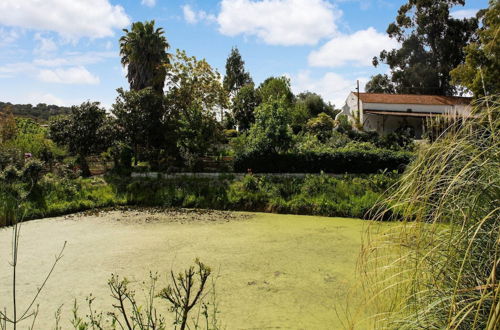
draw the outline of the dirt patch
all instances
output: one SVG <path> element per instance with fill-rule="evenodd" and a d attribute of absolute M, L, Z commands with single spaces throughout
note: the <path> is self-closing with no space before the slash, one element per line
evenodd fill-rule
<path fill-rule="evenodd" d="M 160 223 L 223 223 L 233 221 L 239 221 L 248 220 L 256 216 L 248 213 L 200 209 L 181 209 L 159 208 L 125 207 L 116 207 L 114 208 L 100 209 L 90 210 L 74 214 L 64 216 L 64 220 L 69 220 L 86 221 L 98 218 L 109 221 L 118 222 L 124 224 L 137 224 Z"/>

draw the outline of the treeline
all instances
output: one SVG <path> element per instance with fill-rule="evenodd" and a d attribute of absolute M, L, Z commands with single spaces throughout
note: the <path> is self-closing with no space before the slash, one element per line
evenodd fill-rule
<path fill-rule="evenodd" d="M 38 121 L 48 121 L 52 117 L 62 115 L 66 115 L 70 114 L 71 108 L 54 105 L 48 105 L 44 103 L 40 103 L 34 106 L 31 104 L 13 104 L 9 102 L 0 102 L 0 112 L 5 113 L 11 112 L 14 116 L 19 117 L 25 117 L 34 119 Z"/>
<path fill-rule="evenodd" d="M 489 7 L 478 11 L 475 17 L 459 18 L 453 16 L 453 6 L 463 5 L 466 1 L 446 0 L 412 0 L 402 5 L 394 22 L 387 27 L 387 35 L 399 42 L 398 49 L 383 50 L 373 60 L 373 64 L 376 68 L 380 62 L 390 66 L 390 73 L 374 75 L 366 85 L 365 91 L 375 93 L 397 93 L 443 95 L 451 96 L 471 92 L 477 98 L 500 94 L 500 79 L 498 79 L 500 67 L 498 32 L 499 28 L 500 2 L 496 0 L 489 0 Z"/>

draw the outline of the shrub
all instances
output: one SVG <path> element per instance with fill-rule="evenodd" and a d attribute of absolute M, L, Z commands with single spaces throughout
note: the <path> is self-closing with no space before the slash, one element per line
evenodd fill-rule
<path fill-rule="evenodd" d="M 412 153 L 401 151 L 394 151 L 374 148 L 372 149 L 365 149 L 353 147 L 336 148 L 333 152 L 318 153 L 314 152 L 275 154 L 265 154 L 257 152 L 249 152 L 238 155 L 235 159 L 234 168 L 235 172 L 246 172 L 249 168 L 255 173 L 317 173 L 321 172 L 342 174 L 345 173 L 375 173 L 386 170 L 393 171 L 393 170 L 402 171 L 405 167 L 412 159 Z"/>

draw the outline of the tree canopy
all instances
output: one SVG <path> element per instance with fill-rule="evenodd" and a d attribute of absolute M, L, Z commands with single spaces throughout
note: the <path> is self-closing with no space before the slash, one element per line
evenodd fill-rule
<path fill-rule="evenodd" d="M 290 79 L 284 76 L 280 77 L 270 77 L 260 84 L 257 90 L 257 93 L 261 102 L 264 103 L 270 101 L 274 99 L 282 99 L 289 106 L 293 104 L 294 100 L 294 95 L 291 90 Z"/>
<path fill-rule="evenodd" d="M 255 120 L 254 112 L 255 108 L 259 105 L 258 97 L 254 87 L 253 83 L 244 86 L 240 88 L 235 96 L 232 101 L 232 110 L 235 121 L 239 129 L 243 131 L 249 129 L 251 125 Z"/>
<path fill-rule="evenodd" d="M 107 115 L 105 109 L 100 107 L 98 102 L 86 102 L 78 106 L 72 106 L 70 116 L 62 116 L 54 118 L 50 124 L 50 137 L 58 144 L 63 145 L 68 147 L 69 151 L 79 156 L 79 161 L 83 175 L 88 176 L 90 173 L 87 162 L 85 158 L 90 155 L 104 151 L 110 146 L 113 129 L 110 124 L 110 119 Z"/>
<path fill-rule="evenodd" d="M 478 39 L 465 47 L 465 63 L 461 64 L 450 73 L 455 83 L 463 86 L 472 91 L 475 97 L 479 97 L 496 94 L 500 93 L 500 38 L 499 34 L 500 28 L 500 2 L 495 0 L 490 0 L 489 8 L 478 13 L 482 23 L 477 32 Z"/>
<path fill-rule="evenodd" d="M 128 71 L 127 76 L 131 90 L 140 90 L 147 87 L 151 87 L 158 92 L 162 94 L 166 75 L 166 69 L 165 65 L 169 63 L 169 55 L 167 51 L 170 47 L 165 36 L 162 28 L 155 28 L 155 20 L 150 21 L 133 23 L 131 30 L 124 29 L 125 35 L 120 38 L 120 52 L 122 65 L 127 67 Z"/>
<path fill-rule="evenodd" d="M 226 61 L 226 74 L 223 81 L 223 86 L 230 94 L 234 95 L 239 89 L 248 84 L 254 83 L 249 73 L 245 71 L 244 65 L 245 63 L 241 56 L 238 48 L 234 47 L 231 52 Z"/>
<path fill-rule="evenodd" d="M 387 32 L 390 37 L 396 39 L 401 45 L 400 49 L 383 50 L 378 57 L 375 57 L 373 62 L 376 67 L 380 61 L 386 63 L 391 68 L 392 80 L 398 93 L 448 95 L 454 95 L 458 89 L 450 83 L 450 71 L 463 62 L 465 57 L 463 49 L 472 39 L 477 26 L 477 18 L 456 19 L 450 16 L 450 9 L 456 5 L 464 5 L 466 0 L 408 0 L 399 10 L 395 21 L 389 25 Z"/>
<path fill-rule="evenodd" d="M 372 76 L 370 81 L 365 85 L 365 91 L 369 93 L 377 93 L 392 94 L 396 93 L 396 87 L 387 74 L 378 74 L 373 76 Z"/>

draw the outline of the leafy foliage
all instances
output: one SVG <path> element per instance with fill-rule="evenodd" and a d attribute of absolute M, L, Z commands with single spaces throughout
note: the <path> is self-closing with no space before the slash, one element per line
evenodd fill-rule
<path fill-rule="evenodd" d="M 176 150 L 175 147 L 176 142 L 171 126 L 172 117 L 170 113 L 167 113 L 163 95 L 159 94 L 151 88 L 145 88 L 138 91 L 125 91 L 122 89 L 118 89 L 118 96 L 112 110 L 113 115 L 116 117 L 116 124 L 119 129 L 119 138 L 127 144 L 133 147 L 136 161 L 140 158 L 142 150 L 142 155 L 147 157 L 146 152 L 148 150 L 151 157 L 145 159 L 153 161 L 155 156 L 158 154 L 158 150 L 164 148 L 172 152 Z"/>
<path fill-rule="evenodd" d="M 78 155 L 83 174 L 87 176 L 91 174 L 90 173 L 86 159 L 87 156 L 101 152 L 105 150 L 110 146 L 113 129 L 111 125 L 110 119 L 107 115 L 105 109 L 99 107 L 99 102 L 86 102 L 78 106 L 73 106 L 71 115 L 66 117 L 59 117 L 52 120 L 50 124 L 50 136 L 52 140 L 61 145 L 67 146 L 70 152 Z"/>
<path fill-rule="evenodd" d="M 307 131 L 317 136 L 320 141 L 324 141 L 332 135 L 333 130 L 335 126 L 335 122 L 330 116 L 325 113 L 320 113 L 317 117 L 310 119 L 307 123 Z"/>
<path fill-rule="evenodd" d="M 481 11 L 478 15 L 481 19 L 482 23 L 477 33 L 478 39 L 465 47 L 465 63 L 461 64 L 450 73 L 454 82 L 464 86 L 468 89 L 473 92 L 474 96 L 479 98 L 483 96 L 498 95 L 500 92 L 500 80 L 498 77 L 500 73 L 500 60 L 499 56 L 500 52 L 499 32 L 500 26 L 500 2 L 494 0 L 490 0 L 490 4 L 488 9 Z"/>
<path fill-rule="evenodd" d="M 244 86 L 249 84 L 253 84 L 253 81 L 249 73 L 245 71 L 244 64 L 245 64 L 237 47 L 231 48 L 231 52 L 226 61 L 226 74 L 224 78 L 223 85 L 225 89 L 229 94 L 234 95 L 238 90 Z"/>
<path fill-rule="evenodd" d="M 44 103 L 40 103 L 34 106 L 31 104 L 14 104 L 7 102 L 0 102 L 0 114 L 5 113 L 12 112 L 13 115 L 17 117 L 25 117 L 30 118 L 41 121 L 46 121 L 55 116 L 63 115 L 67 115 L 71 112 L 70 107 L 66 107 L 54 105 L 48 105 Z"/>
<path fill-rule="evenodd" d="M 290 148 L 292 141 L 292 133 L 289 124 L 290 123 L 288 102 L 284 98 L 280 99 L 275 99 L 271 98 L 269 102 L 265 102 L 258 107 L 255 112 L 255 123 L 250 129 L 248 133 L 248 138 L 247 142 L 250 149 L 260 154 L 273 153 L 273 154 L 286 151 Z"/>
<path fill-rule="evenodd" d="M 234 118 L 238 127 L 240 131 L 245 131 L 249 129 L 251 125 L 255 122 L 255 116 L 254 112 L 259 103 L 259 100 L 253 84 L 248 84 L 241 87 L 236 94 L 232 101 L 232 110 Z"/>
<path fill-rule="evenodd" d="M 263 103 L 269 102 L 275 100 L 283 99 L 283 103 L 284 102 L 288 108 L 293 104 L 295 98 L 291 90 L 289 78 L 282 76 L 284 77 L 268 77 L 265 81 L 261 83 L 257 89 L 257 93 L 260 101 Z"/>
<path fill-rule="evenodd" d="M 374 65 L 381 61 L 387 64 L 391 69 L 392 77 L 397 93 L 445 95 L 455 95 L 456 87 L 450 84 L 450 71 L 463 62 L 465 57 L 463 49 L 472 38 L 477 27 L 477 18 L 463 19 L 455 19 L 450 16 L 450 9 L 455 5 L 464 5 L 465 0 L 438 0 L 434 1 L 422 0 L 408 0 L 399 10 L 395 22 L 390 24 L 387 30 L 389 36 L 396 39 L 402 46 L 398 49 L 381 51 L 379 58 L 374 58 Z"/>
<path fill-rule="evenodd" d="M 365 85 L 365 91 L 369 93 L 374 93 L 395 94 L 396 92 L 396 87 L 392 81 L 390 79 L 387 74 L 378 74 L 376 75 L 371 77 L 370 81 Z"/>
<path fill-rule="evenodd" d="M 188 56 L 185 51 L 177 50 L 172 63 L 168 66 L 167 87 L 167 103 L 173 113 L 180 114 L 194 108 L 199 108 L 207 112 L 216 113 L 226 108 L 228 103 L 228 96 L 221 83 L 221 75 L 209 65 L 204 59 L 199 60 L 194 57 Z"/>
<path fill-rule="evenodd" d="M 406 165 L 410 163 L 412 159 L 412 153 L 403 151 L 395 151 L 384 149 L 379 149 L 372 145 L 365 148 L 360 145 L 355 145 L 326 151 L 328 152 L 313 152 L 311 151 L 300 153 L 263 154 L 258 152 L 248 152 L 240 154 L 236 157 L 234 166 L 235 172 L 245 172 L 249 169 L 256 173 L 318 173 L 322 171 L 329 173 L 375 173 L 386 170 L 393 171 L 402 171 Z"/>

